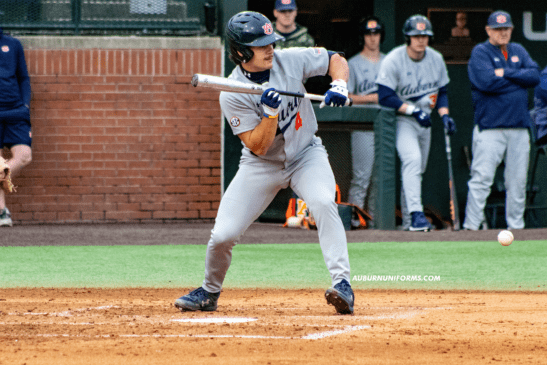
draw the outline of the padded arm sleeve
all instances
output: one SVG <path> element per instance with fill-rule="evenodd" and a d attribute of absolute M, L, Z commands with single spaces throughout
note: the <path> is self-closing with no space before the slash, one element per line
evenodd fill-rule
<path fill-rule="evenodd" d="M 403 102 L 397 95 L 394 90 L 390 88 L 380 84 L 378 84 L 378 89 L 379 105 L 386 107 L 393 108 L 397 111 L 401 106 Z"/>

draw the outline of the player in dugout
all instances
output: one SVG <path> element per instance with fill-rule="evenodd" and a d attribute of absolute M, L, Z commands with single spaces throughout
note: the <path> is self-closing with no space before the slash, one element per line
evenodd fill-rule
<path fill-rule="evenodd" d="M 384 27 L 380 19 L 374 16 L 368 16 L 359 23 L 359 42 L 362 47 L 361 51 L 348 60 L 350 75 L 348 83 L 348 91 L 354 105 L 371 105 L 378 106 L 378 90 L 376 79 L 381 62 L 385 56 L 380 50 L 380 46 L 385 36 Z M 375 190 L 371 180 L 374 164 L 375 147 L 374 140 L 374 130 L 353 130 L 351 134 L 352 164 L 353 174 L 348 194 L 348 202 L 365 210 L 365 201 L 368 196 L 368 209 L 370 213 L 374 214 L 374 197 L 369 195 L 369 190 L 373 195 Z M 358 218 L 351 221 L 352 227 L 357 228 L 363 225 Z"/>
<path fill-rule="evenodd" d="M 447 69 L 443 57 L 439 52 L 428 46 L 433 34 L 432 24 L 424 15 L 413 15 L 405 21 L 403 28 L 406 44 L 397 47 L 388 53 L 381 64 L 377 80 L 380 105 L 397 110 L 396 148 L 401 162 L 401 175 L 402 181 L 401 198 L 403 229 L 413 231 L 429 231 L 433 228 L 423 212 L 422 197 L 422 176 L 426 169 L 431 143 L 431 111 L 436 108 L 447 132 L 450 136 L 456 132 L 455 121 L 449 116 L 448 99 L 447 93 L 449 80 Z"/>

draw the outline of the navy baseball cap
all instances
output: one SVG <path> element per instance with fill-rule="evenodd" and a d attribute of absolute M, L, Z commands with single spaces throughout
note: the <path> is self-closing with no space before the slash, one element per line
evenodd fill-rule
<path fill-rule="evenodd" d="M 275 5 L 275 10 L 282 11 L 289 10 L 293 10 L 297 9 L 296 3 L 295 0 L 276 0 Z"/>
<path fill-rule="evenodd" d="M 512 19 L 511 18 L 510 14 L 504 11 L 496 11 L 491 14 L 490 15 L 487 22 L 487 26 L 494 29 L 499 28 L 506 28 L 513 27 Z"/>

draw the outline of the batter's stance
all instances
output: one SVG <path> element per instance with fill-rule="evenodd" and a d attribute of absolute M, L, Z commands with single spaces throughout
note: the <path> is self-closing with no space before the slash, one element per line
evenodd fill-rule
<path fill-rule="evenodd" d="M 224 279 L 231 262 L 232 249 L 246 230 L 268 206 L 280 189 L 290 187 L 306 202 L 316 221 L 323 257 L 332 279 L 332 286 L 325 294 L 328 303 L 334 305 L 339 314 L 353 314 L 354 295 L 350 285 L 350 269 L 345 231 L 335 201 L 335 181 L 322 140 L 314 135 L 318 127 L 310 100 L 279 95 L 273 88 L 304 93 L 303 81 L 310 77 L 329 74 L 333 80 L 331 89 L 325 94 L 325 104 L 331 106 L 343 106 L 348 94 L 346 85 L 349 71 L 346 60 L 339 55 L 322 48 L 291 48 L 274 52 L 275 42 L 284 38 L 274 33 L 271 22 L 263 15 L 255 12 L 242 12 L 233 16 L 227 23 L 226 33 L 230 49 L 230 57 L 237 66 L 228 78 L 248 83 L 259 83 L 269 87 L 261 96 L 224 92 L 220 93 L 220 103 L 223 114 L 229 122 L 233 132 L 242 140 L 243 148 L 239 169 L 222 198 L 208 245 L 205 263 L 205 278 L 201 287 L 176 300 L 174 305 L 182 311 L 213 311 L 217 309 L 217 303 Z"/>
<path fill-rule="evenodd" d="M 445 128 L 450 135 L 456 132 L 455 122 L 449 116 L 447 89 L 449 79 L 445 63 L 441 54 L 428 46 L 430 38 L 433 34 L 431 23 L 424 15 L 414 15 L 407 19 L 403 27 L 406 44 L 395 48 L 387 54 L 381 64 L 377 80 L 380 105 L 393 108 L 400 113 L 397 117 L 396 146 L 401 163 L 402 188 L 401 201 L 404 229 L 412 231 L 431 231 L 431 225 L 424 215 L 421 196 L 422 176 L 426 168 L 431 140 L 431 123 L 430 114 L 435 107 L 443 121 Z"/>

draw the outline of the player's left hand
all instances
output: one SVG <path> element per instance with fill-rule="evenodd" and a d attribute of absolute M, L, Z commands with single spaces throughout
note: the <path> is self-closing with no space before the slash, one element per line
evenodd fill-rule
<path fill-rule="evenodd" d="M 333 107 L 340 107 L 344 106 L 348 98 L 348 94 L 347 83 L 343 80 L 339 79 L 334 81 L 330 84 L 331 88 L 324 94 L 325 100 L 320 104 L 320 108 L 322 108 L 326 105 Z"/>
<path fill-rule="evenodd" d="M 453 135 L 456 131 L 456 125 L 454 120 L 447 114 L 446 114 L 442 116 L 443 124 L 444 122 L 444 127 L 447 132 L 448 135 Z"/>
<path fill-rule="evenodd" d="M 273 88 L 267 88 L 263 93 L 261 97 L 261 101 L 265 117 L 272 118 L 276 118 L 278 115 L 281 108 L 281 103 L 282 101 L 279 93 Z"/>

